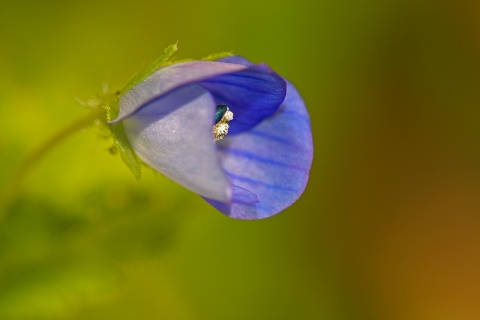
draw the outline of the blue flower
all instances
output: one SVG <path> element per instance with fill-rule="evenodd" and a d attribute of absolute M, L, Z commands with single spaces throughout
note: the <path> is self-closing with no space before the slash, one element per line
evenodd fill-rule
<path fill-rule="evenodd" d="M 140 159 L 150 166 L 186 188 L 200 195 L 221 212 L 231 217 L 241 219 L 262 219 L 278 213 L 294 203 L 305 190 L 311 166 L 313 151 L 310 120 L 303 101 L 294 86 L 281 77 L 264 64 L 254 65 L 240 57 L 228 57 L 215 61 L 197 61 L 178 63 L 159 69 L 123 95 L 119 102 L 119 114 L 114 123 L 123 122 L 127 138 Z M 213 129 L 217 121 L 224 127 Z M 226 114 L 234 117 L 229 123 Z"/>

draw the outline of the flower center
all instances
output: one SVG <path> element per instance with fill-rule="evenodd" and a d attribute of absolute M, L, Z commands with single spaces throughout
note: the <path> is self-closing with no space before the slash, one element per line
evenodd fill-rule
<path fill-rule="evenodd" d="M 223 139 L 228 133 L 229 126 L 229 122 L 233 119 L 233 114 L 226 105 L 222 104 L 216 107 L 215 118 L 215 123 L 212 130 L 214 138 L 214 141 L 217 141 Z"/>

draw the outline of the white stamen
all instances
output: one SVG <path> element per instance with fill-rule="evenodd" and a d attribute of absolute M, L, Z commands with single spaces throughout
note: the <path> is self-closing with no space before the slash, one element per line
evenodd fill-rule
<path fill-rule="evenodd" d="M 227 107 L 227 110 L 220 121 L 213 126 L 213 130 L 214 141 L 217 141 L 223 139 L 228 133 L 229 128 L 229 124 L 228 124 L 232 119 L 233 121 L 233 114 Z"/>

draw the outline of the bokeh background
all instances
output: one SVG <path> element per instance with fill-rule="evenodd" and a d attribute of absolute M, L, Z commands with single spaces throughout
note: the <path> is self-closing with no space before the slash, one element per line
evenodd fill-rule
<path fill-rule="evenodd" d="M 265 62 L 294 83 L 303 95 L 311 115 L 316 155 L 308 187 L 300 201 L 276 217 L 260 221 L 237 221 L 221 215 L 199 197 L 147 169 L 138 183 L 119 158 L 108 151 L 113 144 L 92 128 L 78 132 L 50 152 L 29 172 L 15 197 L 3 200 L 0 230 L 0 319 L 362 319 L 461 320 L 480 318 L 480 1 L 391 0 L 201 1 L 50 1 L 0 1 L 0 184 L 3 195 L 12 187 L 6 182 L 30 152 L 57 131 L 87 112 L 77 101 L 101 91 L 104 81 L 114 90 L 120 89 L 139 69 L 161 53 L 165 47 L 179 40 L 179 58 L 198 58 L 229 49 L 255 62 Z"/>

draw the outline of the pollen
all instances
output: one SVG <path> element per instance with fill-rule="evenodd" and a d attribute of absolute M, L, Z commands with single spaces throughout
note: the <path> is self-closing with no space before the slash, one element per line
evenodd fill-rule
<path fill-rule="evenodd" d="M 214 124 L 212 132 L 213 132 L 214 141 L 217 141 L 222 139 L 228 134 L 229 126 L 229 122 L 234 119 L 233 118 L 233 114 L 226 105 L 218 105 L 217 108 L 215 116 L 215 124 Z"/>

